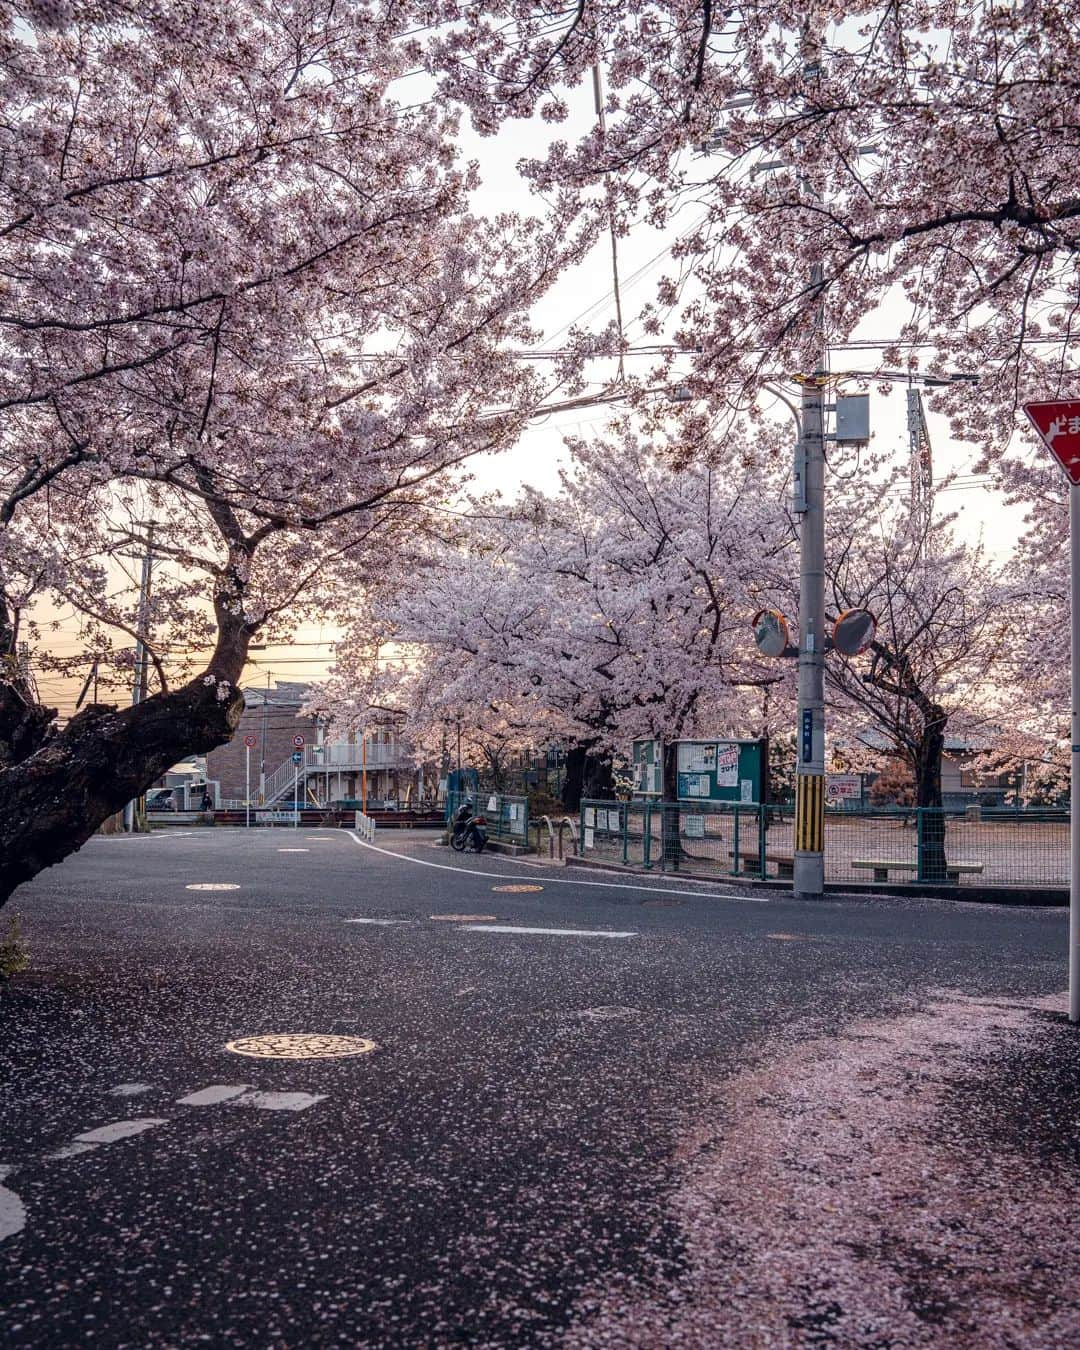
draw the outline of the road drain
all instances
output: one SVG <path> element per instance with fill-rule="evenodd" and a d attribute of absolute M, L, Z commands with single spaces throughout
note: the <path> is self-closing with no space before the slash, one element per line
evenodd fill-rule
<path fill-rule="evenodd" d="M 225 1048 L 232 1053 L 253 1057 L 281 1059 L 318 1059 L 362 1055 L 377 1049 L 375 1042 L 367 1038 L 325 1034 L 275 1034 L 241 1038 L 227 1043 Z"/>

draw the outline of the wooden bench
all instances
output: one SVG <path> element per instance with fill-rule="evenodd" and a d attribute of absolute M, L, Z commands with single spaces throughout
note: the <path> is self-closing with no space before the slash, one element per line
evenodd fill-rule
<path fill-rule="evenodd" d="M 918 872 L 918 861 L 906 860 L 885 860 L 857 859 L 851 862 L 852 869 L 872 870 L 874 882 L 888 882 L 890 871 L 903 871 Z M 961 874 L 981 874 L 984 870 L 983 863 L 961 862 L 946 862 L 945 867 L 946 878 L 949 883 L 959 883 Z"/>
<path fill-rule="evenodd" d="M 793 879 L 794 862 L 793 857 L 766 853 L 765 858 L 766 865 L 771 864 L 775 865 L 777 869 L 777 876 L 781 879 Z M 742 872 L 748 874 L 761 875 L 761 856 L 759 852 L 755 850 L 739 851 L 738 857 Z M 734 851 L 729 851 L 728 856 L 734 858 Z"/>

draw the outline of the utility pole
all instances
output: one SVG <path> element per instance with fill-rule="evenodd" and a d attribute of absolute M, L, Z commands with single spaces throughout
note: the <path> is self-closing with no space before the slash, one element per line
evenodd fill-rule
<path fill-rule="evenodd" d="M 149 617 L 149 605 L 152 575 L 154 524 L 148 525 L 146 550 L 142 560 L 135 655 L 134 682 L 132 694 L 132 707 L 145 701 L 148 695 L 149 648 L 146 639 Z M 141 796 L 124 807 L 124 827 L 126 832 L 134 832 L 144 798 Z"/>
<path fill-rule="evenodd" d="M 825 631 L 824 594 L 825 514 L 824 393 L 827 378 L 824 308 L 820 295 L 824 271 L 819 259 L 811 267 L 810 288 L 815 297 L 814 316 L 801 378 L 800 433 L 796 452 L 794 510 L 801 515 L 798 680 L 798 746 L 793 893 L 799 899 L 821 899 L 824 886 L 825 722 L 824 715 Z M 817 76 L 820 60 L 820 40 L 809 19 L 803 37 L 803 76 L 808 80 Z M 813 198 L 814 188 L 804 181 L 804 191 Z"/>

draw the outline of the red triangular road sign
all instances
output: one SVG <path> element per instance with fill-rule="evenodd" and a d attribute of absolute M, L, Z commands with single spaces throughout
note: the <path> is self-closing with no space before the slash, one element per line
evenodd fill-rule
<path fill-rule="evenodd" d="M 1080 399 L 1026 403 L 1023 408 L 1047 448 L 1065 471 L 1071 483 L 1080 486 Z"/>

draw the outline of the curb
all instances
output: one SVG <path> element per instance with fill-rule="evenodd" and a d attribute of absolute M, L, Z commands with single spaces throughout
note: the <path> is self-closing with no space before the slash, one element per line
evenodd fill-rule
<path fill-rule="evenodd" d="M 857 889 L 846 883 L 827 882 L 823 888 L 827 895 L 946 899 L 963 903 L 990 904 L 1019 907 L 1069 908 L 1068 888 L 1004 886 L 979 889 L 952 884 L 856 883 Z M 791 892 L 791 882 L 772 879 L 762 880 L 686 871 L 666 872 L 578 857 L 567 857 L 565 866 L 610 873 L 710 883 L 736 889 L 780 891 Z"/>

